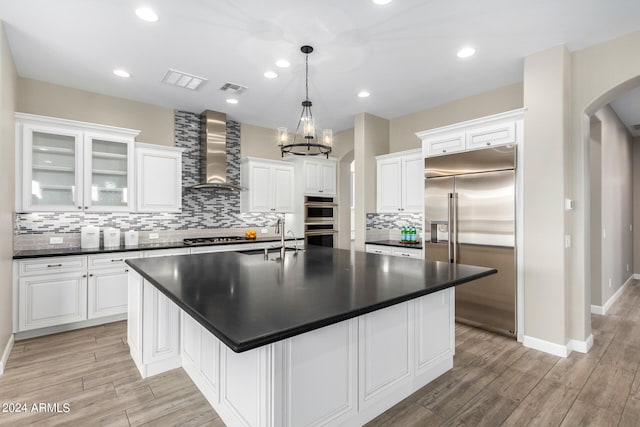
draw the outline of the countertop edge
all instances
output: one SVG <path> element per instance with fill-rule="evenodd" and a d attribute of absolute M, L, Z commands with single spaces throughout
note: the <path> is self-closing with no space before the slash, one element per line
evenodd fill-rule
<path fill-rule="evenodd" d="M 236 353 L 240 353 L 292 337 L 378 310 L 459 285 L 497 273 L 496 268 L 461 279 L 455 279 L 442 285 L 404 295 L 366 307 L 339 314 L 304 325 L 283 330 L 272 334 L 264 335 L 258 338 L 243 342 L 235 342 L 218 330 L 195 310 L 175 296 L 143 271 L 130 263 L 136 260 L 126 260 L 125 262 L 163 294 L 194 319 L 213 334 L 232 350 Z"/>
<path fill-rule="evenodd" d="M 379 240 L 375 241 L 367 240 L 364 245 L 374 245 L 394 247 L 398 247 L 423 250 L 423 242 L 421 241 L 417 243 L 413 244 L 401 243 L 400 241 L 388 240 Z"/>

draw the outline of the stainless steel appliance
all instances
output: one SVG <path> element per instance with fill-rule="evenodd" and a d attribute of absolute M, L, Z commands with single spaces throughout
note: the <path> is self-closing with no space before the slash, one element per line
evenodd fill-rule
<path fill-rule="evenodd" d="M 516 145 L 510 145 L 441 156 L 425 158 L 425 257 L 429 259 L 497 268 L 498 274 L 456 287 L 456 320 L 465 323 L 511 336 L 516 335 L 516 265 L 515 242 L 515 183 Z"/>
<path fill-rule="evenodd" d="M 305 239 L 305 245 L 315 245 L 329 247 L 334 247 L 334 237 L 337 232 L 335 225 L 337 221 L 337 205 L 332 197 L 306 196 L 304 205 L 305 217 L 304 221 Z"/>

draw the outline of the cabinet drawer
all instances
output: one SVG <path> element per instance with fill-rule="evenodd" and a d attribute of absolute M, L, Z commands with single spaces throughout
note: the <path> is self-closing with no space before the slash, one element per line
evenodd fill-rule
<path fill-rule="evenodd" d="M 422 258 L 422 250 L 418 249 L 408 248 L 393 247 L 393 255 L 395 256 L 402 257 L 419 258 L 417 259 Z"/>
<path fill-rule="evenodd" d="M 389 255 L 393 255 L 393 252 L 392 247 L 388 246 L 374 245 L 366 245 L 364 250 L 368 253 L 372 253 Z"/>
<path fill-rule="evenodd" d="M 87 256 L 69 256 L 67 257 L 42 258 L 20 261 L 19 264 L 19 272 L 20 276 L 24 276 L 49 273 L 68 272 L 83 270 L 87 268 Z"/>
<path fill-rule="evenodd" d="M 92 255 L 88 257 L 88 261 L 89 269 L 104 268 L 124 268 L 125 266 L 124 261 L 128 259 L 133 259 L 142 257 L 140 252 L 122 252 L 120 253 L 113 253 L 101 255 Z"/>
<path fill-rule="evenodd" d="M 190 250 L 191 254 L 203 253 L 224 252 L 240 251 L 245 250 L 250 250 L 255 248 L 255 243 L 242 243 L 240 244 L 234 244 L 216 245 L 199 247 L 195 247 Z"/>
<path fill-rule="evenodd" d="M 437 155 L 446 154 L 464 150 L 465 148 L 465 132 L 457 132 L 455 133 L 451 133 L 433 138 L 428 139 L 424 141 L 426 148 L 426 154 L 430 156 Z"/>
<path fill-rule="evenodd" d="M 184 255 L 189 254 L 190 250 L 189 248 L 174 248 L 172 249 L 164 249 L 150 250 L 144 251 L 144 257 L 156 257 L 176 255 Z"/>
<path fill-rule="evenodd" d="M 505 123 L 497 124 L 467 131 L 466 139 L 466 145 L 468 149 L 498 145 L 516 143 L 516 122 L 507 122 Z"/>

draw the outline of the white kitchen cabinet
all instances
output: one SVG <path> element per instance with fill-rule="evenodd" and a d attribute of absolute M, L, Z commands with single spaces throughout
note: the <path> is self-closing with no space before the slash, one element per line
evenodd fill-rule
<path fill-rule="evenodd" d="M 250 158 L 244 158 L 241 162 L 241 186 L 248 189 L 241 193 L 241 212 L 275 212 L 282 213 L 294 211 L 294 166 L 287 162 Z"/>
<path fill-rule="evenodd" d="M 382 213 L 423 212 L 423 205 L 424 177 L 423 172 L 423 158 L 420 150 L 413 150 L 405 152 L 395 153 L 376 157 L 377 165 L 377 212 Z"/>
<path fill-rule="evenodd" d="M 87 315 L 88 319 L 92 319 L 109 316 L 123 314 L 127 313 L 127 288 L 129 267 L 123 262 L 127 259 L 140 258 L 141 252 L 124 252 L 122 253 L 114 253 L 102 255 L 89 255 L 88 294 Z"/>
<path fill-rule="evenodd" d="M 15 113 L 16 123 L 16 150 L 19 166 L 22 170 L 17 183 L 16 200 L 16 209 L 21 212 L 42 211 L 76 211 L 99 212 L 132 211 L 134 203 L 132 143 L 139 131 L 95 124 L 21 113 Z"/>
<path fill-rule="evenodd" d="M 304 194 L 331 197 L 336 196 L 336 160 L 331 158 L 329 159 L 306 159 L 302 160 L 302 167 L 304 179 Z"/>
<path fill-rule="evenodd" d="M 516 144 L 522 139 L 523 131 L 523 119 L 524 109 L 519 109 L 446 126 L 415 133 L 417 137 L 421 139 L 423 153 L 425 157 L 449 154 L 462 151 L 478 149 L 508 144 Z"/>
<path fill-rule="evenodd" d="M 135 143 L 136 177 L 136 212 L 180 212 L 182 208 L 182 154 L 185 149 L 173 147 L 165 147 L 151 144 Z"/>
<path fill-rule="evenodd" d="M 87 272 L 75 272 L 45 275 L 40 275 L 24 277 L 19 279 L 19 330 L 24 331 L 81 321 L 87 319 Z"/>
<path fill-rule="evenodd" d="M 365 251 L 369 253 L 373 253 L 387 255 L 402 257 L 406 257 L 413 258 L 422 259 L 422 249 L 381 245 L 371 244 L 365 244 Z"/>

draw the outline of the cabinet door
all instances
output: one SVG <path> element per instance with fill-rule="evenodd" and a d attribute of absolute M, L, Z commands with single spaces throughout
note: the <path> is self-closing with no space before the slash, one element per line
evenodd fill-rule
<path fill-rule="evenodd" d="M 455 133 L 450 133 L 423 140 L 423 151 L 429 156 L 453 153 L 454 152 L 465 150 L 465 132 L 453 132 Z"/>
<path fill-rule="evenodd" d="M 52 326 L 85 320 L 87 316 L 87 284 L 86 273 L 78 272 L 74 273 L 34 276 L 19 279 L 19 323 L 20 331 Z"/>
<path fill-rule="evenodd" d="M 142 356 L 144 364 L 149 364 L 167 359 L 179 359 L 180 351 L 180 343 L 179 339 L 180 325 L 180 311 L 178 307 L 155 287 L 147 282 L 143 280 L 143 317 L 142 321 L 144 330 Z M 150 371 L 148 375 L 154 375 Z"/>
<path fill-rule="evenodd" d="M 294 193 L 293 189 L 294 167 L 284 166 L 274 166 L 272 174 L 273 180 L 272 202 L 272 206 L 271 210 L 278 212 L 292 212 L 294 209 Z"/>
<path fill-rule="evenodd" d="M 513 121 L 510 122 L 495 124 L 474 129 L 467 132 L 466 137 L 466 149 L 481 148 L 497 145 L 508 144 L 512 144 L 516 142 L 516 123 Z"/>
<path fill-rule="evenodd" d="M 121 269 L 101 271 L 94 271 L 89 274 L 88 287 L 88 318 L 90 319 L 120 314 L 127 313 L 127 292 L 128 268 L 121 268 Z"/>
<path fill-rule="evenodd" d="M 336 163 L 332 161 L 327 161 L 320 164 L 320 179 L 321 185 L 319 189 L 319 193 L 328 196 L 336 196 Z"/>
<path fill-rule="evenodd" d="M 313 161 L 305 160 L 303 164 L 304 182 L 305 185 L 304 190 L 304 194 L 314 194 L 318 193 L 320 189 L 320 185 L 319 178 L 321 177 L 320 172 L 320 165 L 318 161 Z"/>
<path fill-rule="evenodd" d="M 182 208 L 182 153 L 165 150 L 155 150 L 154 149 L 136 149 L 136 182 L 137 212 L 179 212 Z"/>
<path fill-rule="evenodd" d="M 85 133 L 84 152 L 85 179 L 84 186 L 84 209 L 91 211 L 131 211 L 133 206 L 133 145 L 131 140 L 115 138 L 109 135 L 90 133 Z"/>
<path fill-rule="evenodd" d="M 83 209 L 82 177 L 82 132 L 61 129 L 50 127 L 24 124 L 22 130 L 23 175 L 22 180 L 22 210 L 26 212 L 33 211 L 75 211 Z"/>
<path fill-rule="evenodd" d="M 402 210 L 406 212 L 422 212 L 424 201 L 424 161 L 421 154 L 406 156 L 402 156 Z"/>
<path fill-rule="evenodd" d="M 128 276 L 128 286 L 127 291 L 128 295 L 127 316 L 127 343 L 130 348 L 131 355 L 139 370 L 142 370 L 142 318 L 143 314 L 142 312 L 143 296 L 142 292 L 143 286 L 143 279 L 138 273 L 130 269 Z"/>
<path fill-rule="evenodd" d="M 267 164 L 253 163 L 249 165 L 250 182 L 249 193 L 249 212 L 268 212 L 274 209 L 271 205 L 271 166 Z"/>
<path fill-rule="evenodd" d="M 401 211 L 401 158 L 393 158 L 391 159 L 381 159 L 377 161 L 377 211 L 381 213 L 388 212 L 392 212 L 396 213 Z"/>

